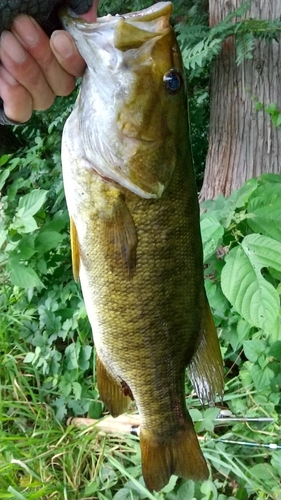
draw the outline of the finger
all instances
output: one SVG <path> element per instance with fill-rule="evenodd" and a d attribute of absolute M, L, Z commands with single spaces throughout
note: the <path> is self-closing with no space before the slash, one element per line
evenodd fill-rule
<path fill-rule="evenodd" d="M 4 111 L 6 115 L 9 119 L 20 123 L 24 123 L 26 121 L 31 117 L 33 104 L 31 96 L 27 90 L 17 82 L 13 76 L 2 66 L 0 66 L 0 96 L 2 97 L 4 105 Z"/>
<path fill-rule="evenodd" d="M 97 13 L 99 0 L 93 0 L 93 2 L 92 6 L 88 11 L 88 12 L 80 16 L 83 18 L 83 19 L 90 23 L 96 22 L 97 17 Z"/>
<path fill-rule="evenodd" d="M 54 94 L 47 82 L 39 66 L 23 47 L 15 36 L 15 35 L 5 30 L 1 35 L 1 61 L 3 65 L 14 78 L 31 94 L 33 101 L 33 108 L 39 110 L 46 109 L 51 106 L 54 100 Z"/>
<path fill-rule="evenodd" d="M 61 30 L 53 32 L 50 41 L 50 45 L 53 53 L 57 60 L 59 65 L 68 73 L 75 76 L 75 77 L 79 77 L 83 75 L 86 66 L 85 62 L 79 53 L 74 41 L 70 35 L 66 32 Z"/>
<path fill-rule="evenodd" d="M 85 62 L 81 57 L 71 36 L 67 32 L 63 31 L 56 31 L 52 34 L 50 42 L 52 50 L 60 64 L 67 72 L 74 75 L 78 77 L 83 75 L 85 68 Z M 90 23 L 95 22 L 97 18 L 97 14 L 98 4 L 99 0 L 94 0 L 92 6 L 86 14 L 80 15 L 83 19 Z"/>
<path fill-rule="evenodd" d="M 37 63 L 39 66 L 49 86 L 55 95 L 67 95 L 72 92 L 72 91 L 75 86 L 75 80 L 74 76 L 63 69 L 54 55 L 50 46 L 50 40 L 35 20 L 27 16 L 18 16 L 15 20 L 12 26 L 12 31 L 20 41 L 23 46 Z M 68 48 L 68 54 L 74 53 L 75 57 L 81 62 L 82 59 L 77 50 L 74 42 L 71 39 Z"/>

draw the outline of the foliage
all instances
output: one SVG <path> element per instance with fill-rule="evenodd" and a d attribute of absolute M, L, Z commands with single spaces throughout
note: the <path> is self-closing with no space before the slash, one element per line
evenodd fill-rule
<path fill-rule="evenodd" d="M 31 145 L 23 148 L 18 156 L 3 155 L 1 159 L 2 170 L 0 176 L 2 192 L 0 212 L 0 239 L 1 255 L 0 260 L 2 293 L 0 299 L 0 306 L 5 314 L 6 310 L 18 323 L 19 334 L 28 350 L 24 360 L 39 369 L 42 377 L 42 389 L 45 393 L 46 401 L 51 401 L 57 410 L 57 416 L 62 419 L 68 408 L 76 414 L 82 414 L 89 410 L 101 412 L 101 403 L 95 403 L 97 394 L 91 375 L 92 371 L 92 343 L 90 329 L 80 291 L 72 279 L 71 262 L 69 243 L 69 222 L 64 197 L 60 158 L 60 147 L 62 127 L 72 105 L 68 101 L 59 100 L 54 109 L 43 115 L 36 115 L 33 122 L 20 131 L 23 137 L 22 144 L 27 139 Z"/>
<path fill-rule="evenodd" d="M 266 175 L 250 181 L 229 197 L 204 203 L 201 225 L 205 260 L 206 289 L 218 329 L 226 368 L 226 387 L 224 402 L 237 417 L 270 417 L 274 420 L 266 423 L 235 423 L 224 427 L 217 421 L 219 400 L 215 408 L 203 409 L 187 381 L 186 385 L 187 401 L 205 455 L 210 465 L 211 479 L 201 484 L 172 477 L 169 483 L 160 493 L 146 491 L 141 474 L 139 441 L 132 436 L 106 437 L 92 429 L 79 429 L 65 426 L 65 416 L 86 414 L 95 419 L 103 415 L 103 406 L 99 400 L 95 380 L 95 360 L 91 334 L 79 287 L 72 278 L 67 215 L 63 192 L 60 159 L 60 141 L 63 124 L 71 108 L 75 95 L 69 100 L 59 98 L 50 112 L 35 114 L 29 125 L 12 129 L 17 145 L 11 150 L 7 139 L 0 161 L 0 187 L 2 194 L 0 202 L 0 276 L 1 284 L 0 309 L 0 497 L 4 499 L 62 499 L 139 500 L 143 499 L 174 500 L 277 500 L 281 497 L 280 474 L 279 424 L 281 379 L 279 368 L 281 349 L 279 325 L 280 263 L 280 176 Z M 197 66 L 189 75 L 193 149 L 199 166 L 203 164 L 202 141 L 207 145 L 208 73 L 206 66 L 196 74 Z M 187 14 L 190 37 L 209 37 L 203 2 L 190 2 L 176 1 L 174 23 Z M 124 3 L 131 11 L 131 2 L 109 2 L 108 8 L 123 9 Z M 135 8 L 145 8 L 145 1 L 138 1 Z M 278 120 L 275 108 L 271 107 L 269 112 Z M 225 36 L 229 27 L 223 28 L 220 36 Z M 182 25 L 179 30 L 180 36 L 185 36 Z"/>
<path fill-rule="evenodd" d="M 219 54 L 223 42 L 230 36 L 235 36 L 236 48 L 236 58 L 237 64 L 241 64 L 245 59 L 252 59 L 255 46 L 255 39 L 263 39 L 268 41 L 277 40 L 280 34 L 281 28 L 281 21 L 278 19 L 274 20 L 252 19 L 243 19 L 236 23 L 234 19 L 244 16 L 249 9 L 252 0 L 247 0 L 238 8 L 227 15 L 226 18 L 212 28 L 208 28 L 203 16 L 201 23 L 197 25 L 192 22 L 193 16 L 191 15 L 192 26 L 186 22 L 179 23 L 176 28 L 179 34 L 178 38 L 182 49 L 183 60 L 186 67 L 190 74 L 191 79 L 200 76 L 206 69 L 211 61 Z M 192 9 L 189 13 L 193 14 Z"/>
<path fill-rule="evenodd" d="M 201 226 L 206 267 L 206 289 L 224 347 L 224 358 L 231 377 L 233 370 L 239 369 L 239 390 L 246 390 L 248 394 L 244 399 L 234 400 L 230 406 L 234 414 L 254 415 L 257 411 L 272 415 L 280 409 L 280 389 L 281 381 L 279 364 L 281 355 L 280 326 L 281 258 L 281 231 L 279 222 L 281 205 L 281 177 L 274 174 L 266 174 L 257 179 L 252 179 L 226 199 L 220 196 L 215 200 L 206 202 L 201 206 L 205 211 L 202 216 Z"/>
<path fill-rule="evenodd" d="M 241 499 L 276 500 L 280 497 L 278 450 L 243 446 L 240 442 L 256 443 L 266 447 L 278 443 L 278 411 L 280 407 L 280 384 L 279 364 L 281 343 L 278 339 L 276 293 L 280 291 L 280 228 L 278 224 L 280 195 L 280 177 L 268 175 L 252 180 L 228 198 L 205 203 L 201 222 L 206 266 L 206 288 L 219 331 L 227 371 L 224 401 L 235 415 L 243 417 L 271 416 L 274 420 L 266 424 L 237 422 L 231 427 L 217 427 L 218 408 L 203 409 L 187 382 L 188 405 L 197 431 L 201 436 L 203 451 L 212 468 L 212 479 L 201 484 L 172 477 L 168 485 L 158 494 L 146 491 L 141 474 L 139 443 L 132 436 L 105 437 L 92 430 L 65 428 L 60 421 L 67 415 L 89 414 L 93 418 L 100 417 L 102 410 L 95 384 L 91 338 L 79 289 L 71 277 L 67 222 L 64 203 L 56 194 L 57 206 L 52 195 L 60 192 L 61 182 L 58 152 L 60 129 L 53 128 L 50 151 L 48 129 L 53 124 L 44 117 L 44 122 L 33 137 L 35 145 L 26 149 L 25 156 L 3 158 L 2 180 L 3 186 L 1 231 L 3 292 L 1 296 L 0 333 L 1 371 L 0 425 L 1 443 L 0 452 L 1 498 L 22 498 L 111 499 L 116 500 L 152 498 L 162 500 L 192 499 L 209 500 Z M 30 274 L 22 274 L 22 269 L 32 269 L 36 275 L 36 282 Z M 50 245 L 48 235 L 53 230 L 56 246 Z M 13 274 L 13 261 L 19 270 Z M 34 165 L 34 173 L 27 168 Z"/>
<path fill-rule="evenodd" d="M 265 112 L 269 114 L 271 121 L 276 128 L 280 126 L 281 124 L 281 113 L 275 103 L 270 103 L 270 104 L 266 106 L 261 102 L 256 99 L 257 98 L 252 97 L 253 102 L 254 100 L 255 106 L 255 110 L 258 111 L 264 110 Z"/>

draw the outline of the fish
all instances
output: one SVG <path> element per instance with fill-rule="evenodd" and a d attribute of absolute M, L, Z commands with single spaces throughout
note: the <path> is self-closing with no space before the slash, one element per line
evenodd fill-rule
<path fill-rule="evenodd" d="M 73 37 L 87 65 L 75 106 L 65 125 L 62 140 L 62 165 L 65 194 L 69 213 L 73 271 L 75 279 L 80 282 L 87 312 L 92 329 L 97 359 L 97 380 L 100 397 L 113 417 L 123 414 L 133 399 L 140 415 L 140 442 L 143 478 L 149 491 L 159 491 L 167 484 L 171 475 L 197 480 L 205 480 L 209 477 L 208 467 L 198 442 L 193 423 L 186 406 L 185 389 L 185 374 L 187 366 L 193 387 L 202 401 L 214 404 L 215 398 L 223 394 L 223 365 L 217 334 L 204 287 L 202 246 L 199 221 L 199 209 L 190 142 L 186 86 L 181 55 L 170 21 L 172 2 L 159 2 L 147 9 L 122 15 L 101 17 L 91 24 L 71 15 L 69 10 L 62 15 L 65 28 Z"/>

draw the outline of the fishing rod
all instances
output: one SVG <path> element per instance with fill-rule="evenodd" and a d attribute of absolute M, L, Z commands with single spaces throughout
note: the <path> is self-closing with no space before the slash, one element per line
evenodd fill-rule
<path fill-rule="evenodd" d="M 129 415 L 123 414 L 116 418 L 109 416 L 107 416 L 101 419 L 94 419 L 74 417 L 67 420 L 67 425 L 73 425 L 79 427 L 85 427 L 93 426 L 100 431 L 111 434 L 117 434 L 121 433 L 130 434 L 139 437 L 140 433 L 140 422 L 139 415 Z M 229 411 L 222 410 L 219 414 L 218 418 L 214 419 L 215 426 L 227 425 L 239 422 L 273 423 L 274 419 L 270 417 L 236 417 Z M 244 441 L 239 441 L 219 438 L 217 439 L 212 439 L 216 442 L 219 442 L 244 446 L 249 446 L 259 448 L 267 448 L 273 450 L 277 450 L 281 449 L 281 445 L 274 443 L 268 443 L 270 444 Z M 206 440 L 202 435 L 197 437 L 201 441 Z"/>
<path fill-rule="evenodd" d="M 260 443 L 244 441 L 240 441 L 224 439 L 216 439 L 213 441 L 229 444 L 233 444 L 237 445 L 253 447 L 258 448 L 266 448 L 274 450 L 281 450 L 281 445 L 279 445 L 275 443 L 270 443 L 268 444 L 264 443 Z"/>

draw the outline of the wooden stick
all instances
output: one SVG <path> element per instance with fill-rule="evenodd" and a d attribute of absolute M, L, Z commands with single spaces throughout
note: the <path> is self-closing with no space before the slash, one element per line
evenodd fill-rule
<path fill-rule="evenodd" d="M 101 419 L 95 419 L 74 417 L 67 420 L 67 426 L 74 425 L 78 427 L 83 426 L 93 426 L 100 431 L 111 434 L 115 434 L 124 433 L 139 436 L 140 434 L 140 419 L 139 415 L 131 415 L 123 414 L 115 418 L 108 416 Z M 237 422 L 259 422 L 270 423 L 275 420 L 272 418 L 266 418 L 262 417 L 258 418 L 236 417 L 231 417 L 228 416 L 214 419 L 214 426 L 231 425 Z"/>
<path fill-rule="evenodd" d="M 97 419 L 81 418 L 76 417 L 67 419 L 67 426 L 74 425 L 78 427 L 83 426 L 93 426 L 100 431 L 112 434 L 116 434 L 123 433 L 131 434 L 139 436 L 140 419 L 138 415 L 129 415 L 123 414 L 116 418 L 109 416 L 96 420 Z"/>

